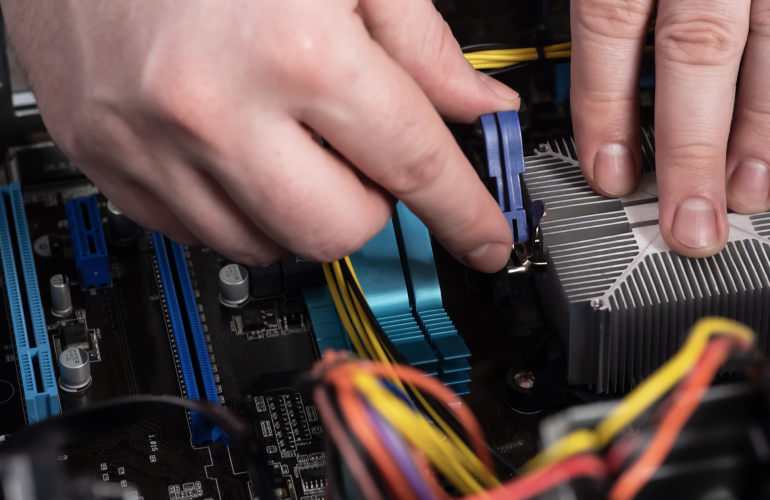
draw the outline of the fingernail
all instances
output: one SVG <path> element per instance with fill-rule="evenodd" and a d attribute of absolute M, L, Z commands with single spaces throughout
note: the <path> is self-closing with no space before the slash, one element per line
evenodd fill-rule
<path fill-rule="evenodd" d="M 716 216 L 715 208 L 709 203 L 700 199 L 691 199 L 682 203 L 677 210 L 674 219 L 672 231 L 673 236 L 684 245 L 691 248 L 707 248 L 717 243 Z"/>
<path fill-rule="evenodd" d="M 599 149 L 596 155 L 594 167 L 594 180 L 602 190 L 611 195 L 618 196 L 626 195 L 632 192 L 635 187 L 636 179 L 632 152 L 626 145 L 618 143 L 611 143 L 603 146 Z"/>
<path fill-rule="evenodd" d="M 762 162 L 755 160 L 744 160 L 737 166 L 729 180 L 728 186 L 728 190 L 730 194 L 735 200 L 747 205 L 765 205 L 768 200 L 768 195 L 770 192 L 770 169 Z"/>
<path fill-rule="evenodd" d="M 489 243 L 481 246 L 472 251 L 465 254 L 462 259 L 469 265 L 474 268 L 483 272 L 495 272 L 501 269 L 505 265 L 509 258 L 512 250 L 511 245 L 502 243 Z"/>
<path fill-rule="evenodd" d="M 477 75 L 479 79 L 501 98 L 508 101 L 518 101 L 520 97 L 517 92 L 501 82 L 477 70 Z"/>

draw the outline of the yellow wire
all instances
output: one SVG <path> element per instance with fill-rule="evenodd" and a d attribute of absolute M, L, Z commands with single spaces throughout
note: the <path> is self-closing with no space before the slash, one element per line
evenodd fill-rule
<path fill-rule="evenodd" d="M 447 445 L 447 441 L 438 433 L 436 428 L 431 426 L 423 416 L 408 406 L 400 399 L 385 389 L 374 376 L 358 375 L 354 379 L 357 388 L 367 396 L 367 401 L 396 428 L 400 430 L 413 444 L 423 451 L 449 481 L 464 494 L 480 493 L 485 490 L 459 461 L 457 450 Z"/>
<path fill-rule="evenodd" d="M 644 381 L 616 406 L 605 419 L 600 422 L 594 430 L 582 429 L 573 432 L 558 441 L 532 459 L 523 467 L 525 471 L 530 471 L 562 460 L 578 453 L 600 450 L 610 443 L 616 436 L 669 391 L 691 370 L 701 356 L 711 338 L 716 335 L 732 336 L 744 341 L 753 343 L 755 336 L 751 329 L 740 323 L 725 318 L 709 317 L 700 320 L 694 325 L 685 345 L 667 362 L 651 376 Z"/>
<path fill-rule="evenodd" d="M 517 49 L 496 49 L 471 52 L 464 54 L 467 60 L 472 64 L 475 69 L 496 69 L 508 67 L 519 63 L 538 60 L 540 56 L 535 48 L 519 48 Z M 543 47 L 544 59 L 571 58 L 571 42 L 564 43 Z M 644 53 L 654 53 L 654 46 L 644 46 Z"/>
<path fill-rule="evenodd" d="M 327 263 L 323 263 L 323 268 L 327 283 L 333 298 L 334 304 L 338 314 L 342 321 L 348 336 L 351 340 L 357 353 L 362 357 L 366 357 L 366 352 L 357 335 L 354 330 L 339 294 L 337 287 L 332 274 L 331 266 Z"/>
<path fill-rule="evenodd" d="M 347 312 L 351 319 L 357 333 L 369 354 L 365 357 L 371 359 L 374 353 L 374 349 L 369 343 L 368 339 L 364 334 L 364 328 L 356 312 L 343 278 L 338 260 L 332 264 L 332 265 L 337 282 L 339 286 L 339 290 L 344 302 Z"/>
<path fill-rule="evenodd" d="M 443 450 L 454 454 L 456 459 L 468 468 L 471 472 L 489 486 L 496 486 L 500 483 L 475 454 L 427 402 L 422 394 L 412 384 L 408 384 L 412 392 L 421 403 L 435 423 L 443 432 L 445 436 L 449 441 L 450 450 Z M 376 353 L 380 361 L 387 365 L 396 360 L 381 342 L 355 295 L 349 293 L 348 297 L 353 301 L 359 321 L 368 337 L 367 347 L 371 344 L 373 349 L 369 352 Z M 343 306 L 339 294 L 335 294 L 337 286 L 343 289 L 346 285 L 343 279 L 339 262 L 334 262 L 334 271 L 336 282 L 330 279 L 331 271 L 325 268 L 326 277 L 333 295 L 338 313 L 343 317 L 343 322 L 349 335 L 354 329 L 346 315 L 351 311 Z M 345 261 L 357 286 L 363 295 L 363 291 L 354 269 L 348 257 L 346 257 Z M 403 384 L 394 374 L 393 382 L 406 394 Z M 427 423 L 424 416 L 419 416 Z"/>

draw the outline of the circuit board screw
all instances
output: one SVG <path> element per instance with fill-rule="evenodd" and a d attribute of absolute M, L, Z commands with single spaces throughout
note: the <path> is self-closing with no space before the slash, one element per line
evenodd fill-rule
<path fill-rule="evenodd" d="M 536 378 L 534 374 L 530 371 L 523 370 L 518 372 L 514 375 L 514 381 L 516 385 L 524 389 L 531 389 L 535 384 Z"/>
<path fill-rule="evenodd" d="M 544 153 L 549 151 L 549 145 L 545 143 L 538 145 L 538 148 L 537 148 L 539 152 Z"/>

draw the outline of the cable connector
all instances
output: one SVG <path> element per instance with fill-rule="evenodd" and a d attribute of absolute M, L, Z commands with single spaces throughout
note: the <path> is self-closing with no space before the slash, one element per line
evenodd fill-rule
<path fill-rule="evenodd" d="M 485 138 L 489 179 L 494 182 L 496 189 L 496 197 L 499 205 L 510 225 L 515 243 L 524 243 L 530 239 L 530 228 L 528 215 L 524 205 L 521 186 L 520 175 L 525 172 L 523 149 L 519 119 L 516 111 L 506 111 L 493 114 L 482 115 L 481 120 Z"/>

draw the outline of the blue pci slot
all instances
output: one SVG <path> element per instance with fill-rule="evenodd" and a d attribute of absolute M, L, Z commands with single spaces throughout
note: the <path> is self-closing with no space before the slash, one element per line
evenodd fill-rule
<path fill-rule="evenodd" d="M 61 413 L 51 350 L 47 335 L 43 310 L 38 287 L 32 248 L 28 231 L 21 190 L 17 182 L 0 189 L 2 197 L 0 205 L 0 252 L 8 295 L 16 345 L 16 353 L 18 358 L 27 413 L 28 423 L 32 424 Z M 13 220 L 29 311 L 30 325 L 26 324 L 20 285 L 14 254 L 9 214 Z M 35 347 L 31 347 L 28 328 L 32 329 Z M 6 208 L 6 200 L 11 205 L 11 215 Z"/>
<path fill-rule="evenodd" d="M 183 249 L 177 244 L 172 242 L 177 271 L 187 312 L 187 316 L 195 346 L 198 365 L 202 379 L 200 385 L 196 376 L 183 320 L 182 312 L 174 283 L 171 264 L 166 249 L 164 238 L 161 234 L 152 231 L 152 239 L 162 287 L 165 294 L 167 309 L 173 335 L 175 339 L 179 361 L 188 399 L 201 400 L 200 395 L 203 391 L 207 402 L 219 405 L 214 379 L 203 332 L 197 310 Z M 222 435 L 218 428 L 212 426 L 196 412 L 191 412 L 191 433 L 194 444 L 209 440 L 218 440 Z"/>
<path fill-rule="evenodd" d="M 206 399 L 211 403 L 219 404 L 215 381 L 209 358 L 208 351 L 196 303 L 185 255 L 184 247 L 172 241 L 173 253 L 182 293 L 195 346 L 199 367 L 203 380 L 202 379 Z"/>
<path fill-rule="evenodd" d="M 96 197 L 91 196 L 69 200 L 66 206 L 66 214 L 75 256 L 76 265 L 81 275 L 81 283 L 83 289 L 98 287 L 111 286 L 109 267 L 109 259 Z"/>

